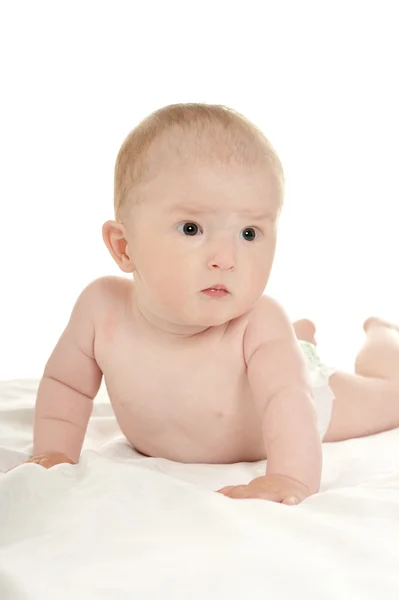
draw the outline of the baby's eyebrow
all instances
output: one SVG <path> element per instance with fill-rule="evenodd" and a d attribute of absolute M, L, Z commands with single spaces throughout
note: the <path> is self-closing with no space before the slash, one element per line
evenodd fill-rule
<path fill-rule="evenodd" d="M 217 207 L 200 206 L 198 205 L 186 204 L 172 207 L 170 210 L 171 213 L 186 213 L 196 215 L 202 215 L 208 213 L 213 214 L 217 212 Z M 248 210 L 244 208 L 236 212 L 241 216 L 251 218 L 251 219 L 262 220 L 273 218 L 272 211 L 268 210 L 260 211 L 252 210 Z"/>
<path fill-rule="evenodd" d="M 261 212 L 257 211 L 250 211 L 243 209 L 245 210 L 240 211 L 240 214 L 255 220 L 264 220 L 273 218 L 273 214 L 272 211 L 268 210 L 262 211 Z"/>
<path fill-rule="evenodd" d="M 187 213 L 196 214 L 213 213 L 217 210 L 213 207 L 208 207 L 196 205 L 186 204 L 184 205 L 178 205 L 171 208 L 169 212 L 176 213 Z"/>

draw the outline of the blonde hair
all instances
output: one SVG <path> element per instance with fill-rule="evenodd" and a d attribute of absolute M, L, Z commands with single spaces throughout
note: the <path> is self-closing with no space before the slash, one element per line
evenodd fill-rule
<path fill-rule="evenodd" d="M 265 158 L 284 189 L 284 172 L 280 159 L 270 142 L 258 128 L 241 114 L 226 106 L 197 103 L 169 105 L 155 111 L 142 121 L 128 134 L 117 155 L 114 177 L 114 209 L 117 220 L 135 191 L 138 200 L 137 191 L 138 186 L 158 171 L 177 158 L 181 160 L 194 159 L 208 162 L 217 161 L 227 165 L 232 161 L 245 166 L 251 166 Z M 164 150 L 156 151 L 161 143 Z"/>

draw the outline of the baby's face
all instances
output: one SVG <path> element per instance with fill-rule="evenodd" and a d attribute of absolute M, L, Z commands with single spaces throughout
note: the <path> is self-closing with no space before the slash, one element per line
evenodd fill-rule
<path fill-rule="evenodd" d="M 275 251 L 277 222 L 279 210 L 279 190 L 277 180 L 265 166 L 254 167 L 187 165 L 165 170 L 144 186 L 142 203 L 132 207 L 128 218 L 125 222 L 129 254 L 135 266 L 134 277 L 138 302 L 146 311 L 163 320 L 173 324 L 206 327 L 219 325 L 245 313 L 262 294 L 269 278 Z M 227 292 L 209 291 L 223 285 Z"/>

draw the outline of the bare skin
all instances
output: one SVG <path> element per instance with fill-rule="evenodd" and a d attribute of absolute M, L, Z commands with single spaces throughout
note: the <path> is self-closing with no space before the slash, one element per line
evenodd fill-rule
<path fill-rule="evenodd" d="M 316 346 L 317 345 L 316 336 L 316 326 L 311 320 L 307 319 L 301 319 L 294 322 L 293 326 L 296 336 L 298 340 L 306 341 L 312 343 Z"/>
<path fill-rule="evenodd" d="M 109 221 L 103 225 L 103 238 L 110 253 L 123 273 L 134 273 L 134 279 L 105 277 L 90 284 L 78 298 L 68 324 L 47 363 L 38 391 L 34 431 L 34 462 L 44 466 L 78 461 L 95 397 L 103 376 L 118 423 L 129 443 L 144 454 L 183 462 L 228 463 L 267 459 L 267 472 L 244 486 L 229 486 L 219 492 L 234 498 L 260 498 L 293 505 L 319 490 L 322 467 L 322 449 L 316 410 L 306 363 L 296 337 L 313 342 L 315 333 L 312 323 L 302 319 L 293 327 L 283 309 L 274 299 L 262 295 L 267 284 L 274 258 L 280 206 L 279 185 L 264 160 L 250 167 L 239 164 L 208 164 L 174 158 L 167 143 L 164 156 L 167 166 L 143 184 L 140 203 L 133 205 L 122 221 Z M 383 379 L 336 373 L 329 379 L 336 398 L 326 441 L 345 439 L 399 426 L 399 382 L 390 380 L 386 371 Z M 397 340 L 391 329 L 374 321 L 367 330 L 368 341 L 356 366 L 369 374 L 375 373 L 375 346 L 387 355 L 388 365 L 398 364 Z"/>
<path fill-rule="evenodd" d="M 128 310 L 132 284 L 125 279 L 109 278 L 98 282 L 98 292 L 102 289 L 104 296 L 101 310 L 97 312 L 96 330 L 92 378 L 96 388 L 103 374 L 116 416 L 123 432 L 131 444 L 145 455 L 162 457 L 182 462 L 226 463 L 263 460 L 266 456 L 261 424 L 248 383 L 240 350 L 248 316 L 238 319 L 233 326 L 214 329 L 197 344 L 190 339 L 176 339 L 173 345 L 158 332 L 151 332 L 140 319 L 132 320 Z M 329 442 L 376 433 L 399 425 L 399 384 L 396 371 L 381 373 L 382 365 L 399 364 L 399 333 L 396 327 L 374 318 L 365 323 L 366 341 L 357 358 L 355 375 L 338 372 L 331 377 L 330 383 L 336 395 L 330 427 L 325 438 Z M 84 423 L 73 426 L 64 442 L 60 441 L 59 432 L 65 425 L 54 411 L 54 403 L 43 410 L 36 431 L 36 447 L 38 454 L 30 460 L 48 468 L 62 462 L 77 462 L 76 448 L 80 447 L 84 432 Z M 230 486 L 219 491 L 232 497 L 260 497 L 280 501 L 284 493 L 283 478 L 276 478 L 276 493 L 268 486 L 267 493 L 262 493 L 261 477 L 246 486 Z M 308 319 L 294 323 L 294 330 L 300 339 L 315 342 L 315 326 Z M 54 421 L 45 438 L 40 439 L 46 413 Z M 61 386 L 55 379 L 42 380 L 42 389 L 52 385 L 60 394 Z M 55 444 L 65 452 L 40 452 Z M 288 480 L 286 504 L 293 493 L 292 484 Z M 298 487 L 295 491 L 300 500 L 309 495 Z M 88 409 L 92 406 L 88 398 Z"/>
<path fill-rule="evenodd" d="M 330 378 L 329 383 L 335 395 L 330 425 L 324 438 L 324 442 L 333 442 L 375 434 L 399 427 L 399 327 L 382 319 L 371 317 L 364 322 L 365 341 L 355 360 L 355 374 L 336 372 Z M 221 492 L 233 498 L 253 498 L 253 486 L 259 494 L 257 497 L 263 497 L 259 491 L 262 487 L 262 477 L 259 483 L 256 479 L 247 486 L 226 486 Z M 295 332 L 299 339 L 316 344 L 315 336 L 316 328 L 313 322 L 307 319 L 301 319 L 293 324 Z M 280 480 L 276 486 L 275 498 L 269 498 L 278 501 L 283 484 Z"/>
<path fill-rule="evenodd" d="M 373 434 L 399 427 L 399 330 L 397 326 L 375 317 L 371 317 L 365 321 L 364 326 L 366 336 L 365 341 L 355 360 L 355 374 L 339 372 L 333 374 L 330 378 L 330 385 L 336 397 L 329 429 L 325 438 L 326 442 L 343 440 Z"/>
<path fill-rule="evenodd" d="M 398 427 L 399 423 L 399 329 L 396 325 L 375 317 L 370 317 L 365 322 L 363 327 L 366 335 L 364 343 L 356 357 L 354 367 L 354 374 L 337 371 L 330 378 L 329 383 L 335 395 L 330 427 L 323 441 L 333 442 L 377 433 Z M 315 338 L 316 327 L 312 321 L 303 319 L 294 323 L 294 329 L 299 339 L 311 342 L 317 345 Z"/>
<path fill-rule="evenodd" d="M 318 421 L 305 359 L 285 311 L 274 299 L 262 295 L 273 264 L 281 200 L 281 184 L 261 152 L 251 166 L 239 162 L 206 162 L 187 159 L 180 154 L 172 155 L 168 143 L 158 157 L 168 166 L 143 182 L 140 201 L 126 210 L 122 221 L 107 221 L 103 227 L 103 240 L 122 272 L 134 274 L 134 281 L 105 277 L 90 284 L 78 298 L 68 324 L 47 363 L 38 391 L 34 432 L 34 455 L 59 453 L 78 461 L 94 398 L 104 377 L 119 425 L 129 441 L 143 453 L 188 462 L 231 462 L 257 459 L 267 456 L 267 473 L 251 487 L 254 497 L 276 499 L 276 485 L 281 503 L 294 503 L 319 490 L 322 466 L 322 452 Z"/>
<path fill-rule="evenodd" d="M 95 341 L 92 358 L 88 358 L 91 370 L 84 391 L 89 399 L 97 389 L 103 375 L 116 416 L 124 434 L 136 449 L 148 456 L 159 456 L 182 462 L 228 463 L 260 460 L 266 457 L 262 432 L 262 426 L 249 384 L 242 352 L 244 334 L 248 325 L 249 313 L 219 327 L 212 327 L 194 336 L 170 336 L 149 325 L 134 305 L 133 284 L 126 279 L 111 277 L 94 282 L 97 305 L 95 312 Z M 70 414 L 61 414 L 57 403 L 45 403 L 37 414 L 35 449 L 43 465 L 43 449 L 55 444 L 76 462 L 84 434 L 83 425 L 86 413 L 67 435 L 59 436 Z M 56 369 L 61 360 L 57 350 L 48 363 L 39 391 L 39 404 L 43 396 L 43 389 L 52 386 L 57 389 L 59 400 L 62 393 Z M 57 349 L 63 352 L 67 351 L 65 338 Z M 47 418 L 53 419 L 52 428 L 47 430 Z M 85 404 L 81 393 L 75 401 Z M 259 302 L 268 305 L 268 299 L 263 297 Z M 91 401 L 87 399 L 87 412 L 91 409 Z M 73 412 L 73 401 L 67 412 Z"/>

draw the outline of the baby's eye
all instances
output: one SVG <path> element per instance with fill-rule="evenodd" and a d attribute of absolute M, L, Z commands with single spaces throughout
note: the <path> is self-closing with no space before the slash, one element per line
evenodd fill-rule
<path fill-rule="evenodd" d="M 201 230 L 199 226 L 195 223 L 191 222 L 187 222 L 178 226 L 178 230 L 187 236 L 194 236 L 201 232 Z"/>
<path fill-rule="evenodd" d="M 241 231 L 240 236 L 244 239 L 248 241 L 252 241 L 255 240 L 258 235 L 258 233 L 255 229 L 251 227 L 247 227 Z"/>

